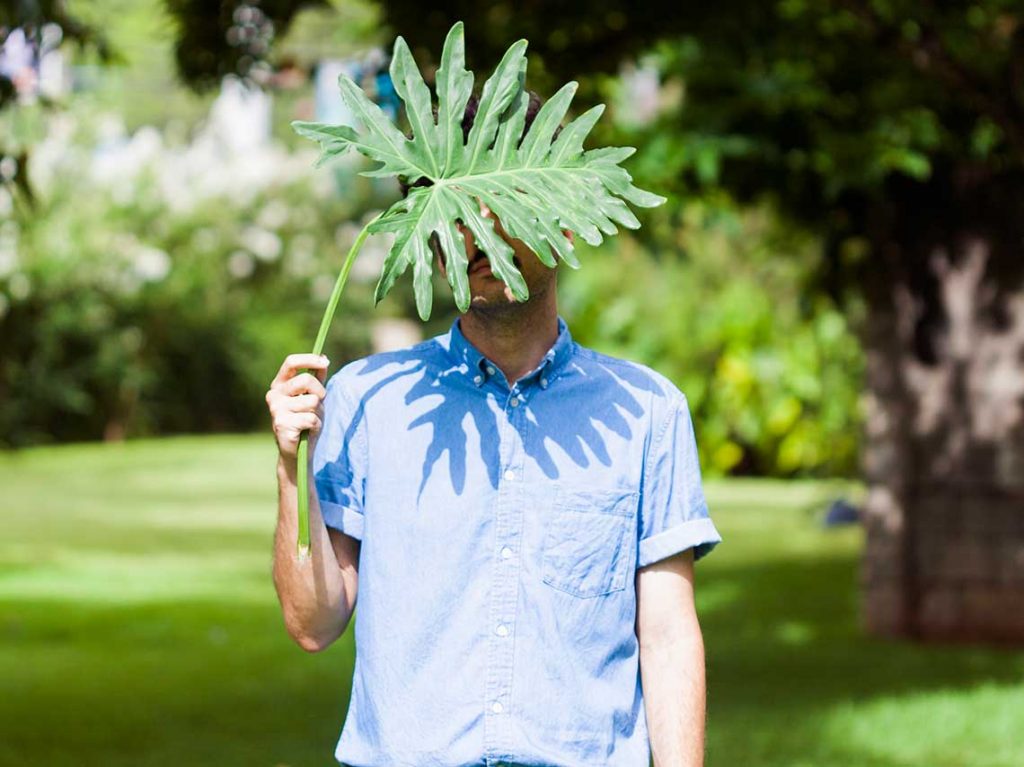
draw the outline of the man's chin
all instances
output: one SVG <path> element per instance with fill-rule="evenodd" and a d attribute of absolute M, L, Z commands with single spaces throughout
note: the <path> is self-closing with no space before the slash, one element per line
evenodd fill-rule
<path fill-rule="evenodd" d="M 491 310 L 507 308 L 519 304 L 509 288 L 502 282 L 496 280 L 492 283 L 472 292 L 470 309 Z"/>

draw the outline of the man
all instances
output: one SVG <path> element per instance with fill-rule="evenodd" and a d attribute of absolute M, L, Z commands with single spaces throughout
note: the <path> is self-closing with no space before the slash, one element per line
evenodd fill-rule
<path fill-rule="evenodd" d="M 472 305 L 446 333 L 409 348 L 356 360 L 326 379 L 327 360 L 307 353 L 287 356 L 267 395 L 279 449 L 279 515 L 275 539 L 274 578 L 287 629 L 298 644 L 310 652 L 323 650 L 346 630 L 359 597 L 352 697 L 334 756 L 348 767 L 495 765 L 596 766 L 655 767 L 696 767 L 703 764 L 705 705 L 704 649 L 694 605 L 693 564 L 721 542 L 704 500 L 694 434 L 686 398 L 670 381 L 643 365 L 603 355 L 575 343 L 556 307 L 557 275 L 482 206 L 498 233 L 511 245 L 531 296 L 519 304 L 464 227 Z M 296 451 L 300 430 L 310 429 L 310 560 L 296 559 Z M 446 258 L 438 251 L 437 267 L 444 273 Z"/>

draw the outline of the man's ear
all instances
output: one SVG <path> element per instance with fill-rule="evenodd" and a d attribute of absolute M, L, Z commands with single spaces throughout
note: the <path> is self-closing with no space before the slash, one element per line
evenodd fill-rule
<path fill-rule="evenodd" d="M 436 239 L 436 234 L 430 238 L 430 245 L 435 257 L 434 259 L 437 270 L 439 271 L 443 278 L 447 279 L 446 266 L 446 261 L 444 253 L 439 243 Z"/>
<path fill-rule="evenodd" d="M 567 229 L 563 229 L 562 231 L 564 235 L 569 241 L 570 243 L 574 245 L 574 234 L 571 230 Z M 561 267 L 562 263 L 562 259 L 556 259 L 555 269 Z M 552 249 L 552 253 L 554 254 L 554 249 Z"/>

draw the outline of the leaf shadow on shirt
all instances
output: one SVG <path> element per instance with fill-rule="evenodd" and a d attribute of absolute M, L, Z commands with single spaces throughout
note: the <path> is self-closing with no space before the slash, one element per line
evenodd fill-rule
<path fill-rule="evenodd" d="M 526 389 L 525 417 L 527 425 L 522 434 L 524 451 L 550 479 L 559 479 L 559 451 L 580 467 L 587 467 L 594 461 L 609 467 L 613 460 L 604 436 L 609 433 L 628 441 L 632 436 L 629 419 L 641 419 L 648 407 L 638 396 L 665 397 L 665 393 L 647 373 L 627 362 L 588 357 L 586 366 L 572 359 L 559 371 L 549 376 L 549 387 L 542 389 L 533 382 Z M 402 350 L 371 355 L 356 374 L 382 376 L 363 392 L 345 439 L 349 438 L 366 414 L 366 404 L 384 388 L 412 376 L 403 401 L 410 408 L 426 396 L 440 399 L 407 423 L 408 431 L 430 426 L 433 433 L 423 461 L 419 496 L 444 453 L 448 453 L 451 485 L 456 494 L 461 495 L 466 487 L 468 433 L 463 424 L 468 413 L 480 437 L 481 459 L 492 487 L 498 487 L 501 464 L 498 417 L 510 417 L 511 408 L 507 407 L 508 389 L 490 384 L 477 388 L 464 364 L 452 362 L 443 347 L 423 344 Z"/>

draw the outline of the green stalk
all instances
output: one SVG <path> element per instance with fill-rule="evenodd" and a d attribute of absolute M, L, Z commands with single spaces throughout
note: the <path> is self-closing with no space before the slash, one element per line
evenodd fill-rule
<path fill-rule="evenodd" d="M 308 558 L 310 553 L 308 468 L 308 430 L 303 430 L 300 434 L 297 455 L 298 515 L 298 529 L 297 552 L 300 559 Z M 329 328 L 353 263 L 369 232 L 369 228 L 381 215 L 377 214 L 360 232 L 349 251 L 337 279 L 321 322 L 312 353 L 317 355 L 321 354 Z M 309 372 L 304 367 L 298 372 Z"/>

